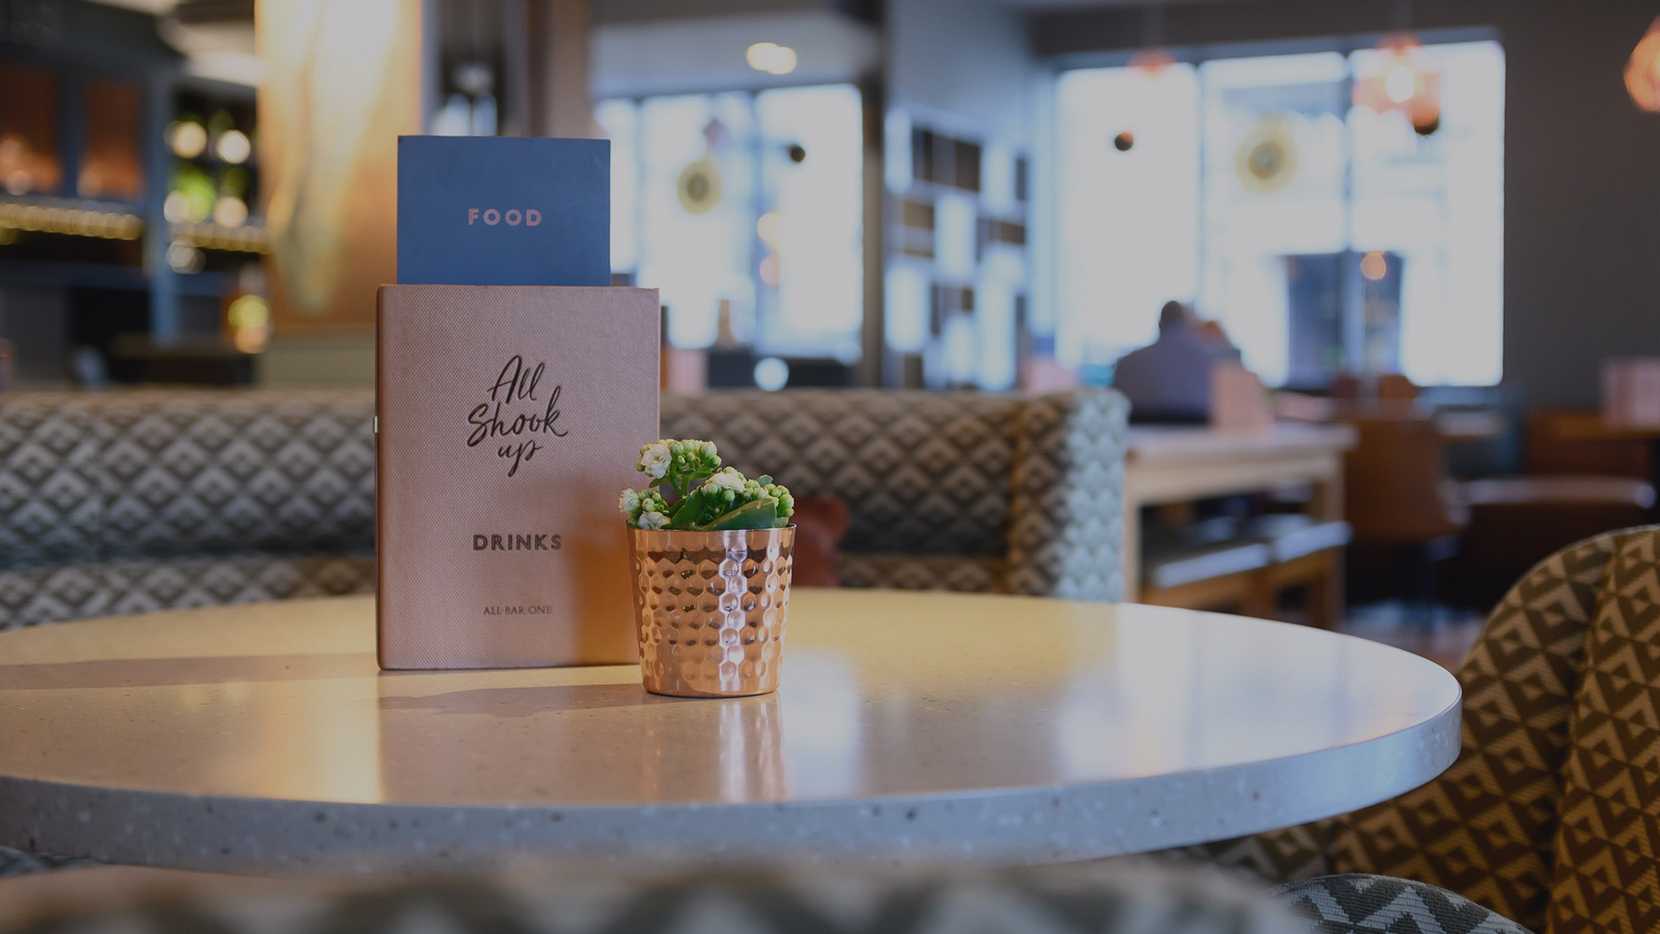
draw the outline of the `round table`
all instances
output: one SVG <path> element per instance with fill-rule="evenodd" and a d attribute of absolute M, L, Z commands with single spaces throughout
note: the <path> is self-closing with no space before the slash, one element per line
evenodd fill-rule
<path fill-rule="evenodd" d="M 0 635 L 0 843 L 135 865 L 247 872 L 428 866 L 524 853 L 603 859 L 700 857 L 1028 862 L 1084 859 L 1238 836 L 1344 812 L 1404 792 L 1440 774 L 1458 755 L 1460 686 L 1438 665 L 1381 644 L 1292 625 L 1174 609 L 1012 597 L 801 589 L 792 604 L 781 692 L 738 700 L 686 700 L 644 694 L 635 667 L 379 673 L 375 664 L 373 601 L 360 597 L 225 607 L 62 624 Z"/>

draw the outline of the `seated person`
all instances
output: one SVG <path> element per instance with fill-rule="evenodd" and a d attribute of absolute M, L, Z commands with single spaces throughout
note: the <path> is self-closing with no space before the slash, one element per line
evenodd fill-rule
<path fill-rule="evenodd" d="M 1219 364 L 1239 362 L 1240 352 L 1220 334 L 1220 328 L 1210 334 L 1187 306 L 1177 301 L 1166 302 L 1160 314 L 1158 339 L 1154 343 L 1125 355 L 1115 366 L 1113 384 L 1132 404 L 1130 419 L 1135 422 L 1204 423 L 1211 419 L 1213 369 Z"/>

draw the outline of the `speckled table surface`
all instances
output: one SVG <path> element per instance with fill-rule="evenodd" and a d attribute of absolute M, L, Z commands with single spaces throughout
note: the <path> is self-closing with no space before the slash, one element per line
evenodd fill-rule
<path fill-rule="evenodd" d="M 781 692 L 742 700 L 680 700 L 644 694 L 634 667 L 379 673 L 373 656 L 374 614 L 370 598 L 261 604 L 72 623 L 0 635 L 0 843 L 127 864 L 261 873 L 466 863 L 513 854 L 609 859 L 702 857 L 1025 862 L 1084 859 L 1235 836 L 1344 812 L 1414 788 L 1444 770 L 1458 754 L 1459 685 L 1440 666 L 1384 645 L 1300 627 L 1175 609 L 970 595 L 800 590 L 792 603 Z"/>

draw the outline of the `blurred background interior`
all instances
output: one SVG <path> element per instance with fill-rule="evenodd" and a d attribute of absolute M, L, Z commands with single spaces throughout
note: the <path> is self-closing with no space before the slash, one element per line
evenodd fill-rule
<path fill-rule="evenodd" d="M 0 382 L 7 390 L 159 384 L 282 387 L 371 384 L 373 288 L 393 279 L 394 138 L 401 133 L 603 136 L 612 140 L 614 278 L 662 290 L 667 391 L 873 387 L 1030 392 L 1114 383 L 1119 358 L 1158 337 L 1160 306 L 1176 299 L 1247 377 L 1186 416 L 1296 447 L 1285 421 L 1316 423 L 1343 469 L 1308 482 L 1219 496 L 1135 497 L 1135 462 L 1158 463 L 1158 431 L 1131 434 L 1131 593 L 1174 603 L 1242 608 L 1375 632 L 1454 659 L 1474 630 L 1468 622 L 1533 561 L 1579 536 L 1650 519 L 1660 419 L 1660 211 L 1660 40 L 1649 4 L 1608 0 L 1564 9 L 1556 0 L 1307 3 L 1272 0 L 604 0 L 3 0 L 0 22 Z M 1301 512 L 1327 524 L 1305 595 L 1263 591 L 1261 554 L 1228 550 L 1251 530 Z"/>

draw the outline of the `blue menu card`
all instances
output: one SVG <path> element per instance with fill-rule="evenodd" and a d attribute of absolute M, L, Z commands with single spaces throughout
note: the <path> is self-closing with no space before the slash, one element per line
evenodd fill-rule
<path fill-rule="evenodd" d="M 402 136 L 398 146 L 397 282 L 424 284 L 605 286 L 611 284 L 609 250 L 610 145 L 608 140 L 487 137 Z"/>

